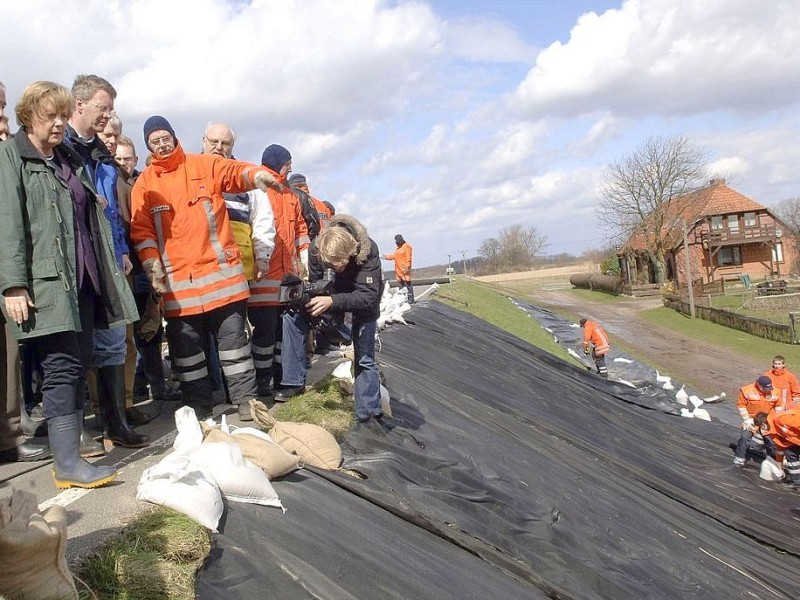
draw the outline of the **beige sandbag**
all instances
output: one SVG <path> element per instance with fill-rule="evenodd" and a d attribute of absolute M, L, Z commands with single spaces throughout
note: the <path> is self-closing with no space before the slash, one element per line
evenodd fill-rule
<path fill-rule="evenodd" d="M 270 437 L 286 451 L 296 454 L 302 458 L 305 464 L 328 470 L 338 469 L 342 461 L 341 449 L 332 434 L 320 426 L 308 423 L 281 422 L 276 420 L 268 411 L 266 406 L 258 400 L 250 400 L 251 411 L 256 422 L 263 428 L 269 430 Z"/>
<path fill-rule="evenodd" d="M 11 497 L 0 500 L 0 594 L 10 600 L 20 599 L 31 600 L 55 600 L 78 599 L 77 591 L 65 557 L 67 538 L 66 511 L 62 506 L 53 506 L 40 514 L 37 497 L 31 493 L 14 489 Z"/>
<path fill-rule="evenodd" d="M 288 452 L 276 443 L 269 442 L 252 435 L 246 434 L 229 435 L 218 428 L 209 428 L 203 443 L 235 443 L 239 445 L 245 458 L 260 468 L 266 473 L 270 480 L 288 474 L 302 466 L 302 458 Z"/>

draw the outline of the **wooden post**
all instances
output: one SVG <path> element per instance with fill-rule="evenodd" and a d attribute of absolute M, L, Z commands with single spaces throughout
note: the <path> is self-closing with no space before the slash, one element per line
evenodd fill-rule
<path fill-rule="evenodd" d="M 683 224 L 683 242 L 685 254 L 687 283 L 690 312 L 690 316 L 693 320 L 696 316 L 694 297 L 693 282 L 691 272 L 691 268 L 690 251 L 688 243 L 688 234 L 686 221 L 684 219 Z"/>
<path fill-rule="evenodd" d="M 800 342 L 798 339 L 798 321 L 800 321 L 800 312 L 794 312 L 790 311 L 789 316 L 791 329 L 791 333 L 792 343 L 796 344 Z"/>

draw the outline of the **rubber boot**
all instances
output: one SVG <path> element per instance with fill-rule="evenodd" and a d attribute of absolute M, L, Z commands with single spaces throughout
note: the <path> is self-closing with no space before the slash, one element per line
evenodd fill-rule
<path fill-rule="evenodd" d="M 148 436 L 138 434 L 131 427 L 127 419 L 125 405 L 124 365 L 112 365 L 114 366 L 99 367 L 97 371 L 98 389 L 106 436 L 117 445 L 130 448 L 141 448 L 149 445 L 150 441 Z"/>
<path fill-rule="evenodd" d="M 84 409 L 76 411 L 76 417 L 79 434 L 79 450 L 80 456 L 84 458 L 99 457 L 105 455 L 105 449 L 103 445 L 95 440 L 88 434 L 84 430 Z"/>
<path fill-rule="evenodd" d="M 20 406 L 20 427 L 24 435 L 30 437 L 47 436 L 47 425 L 45 421 L 33 421 L 28 414 L 24 406 Z"/>
<path fill-rule="evenodd" d="M 79 453 L 79 446 L 80 432 L 78 424 L 77 413 L 63 416 L 47 419 L 50 446 L 54 459 L 52 473 L 55 484 L 58 489 L 66 489 L 71 487 L 92 488 L 99 487 L 113 480 L 117 475 L 117 471 L 110 467 L 97 467 L 82 459 Z"/>

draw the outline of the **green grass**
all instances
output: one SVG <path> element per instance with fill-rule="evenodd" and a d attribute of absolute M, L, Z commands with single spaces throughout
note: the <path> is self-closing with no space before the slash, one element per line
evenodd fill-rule
<path fill-rule="evenodd" d="M 76 582 L 81 600 L 100 599 L 133 600 L 189 600 L 195 598 L 194 587 L 195 574 L 209 553 L 211 546 L 210 535 L 206 529 L 189 518 L 171 509 L 160 507 L 138 516 L 120 533 L 82 562 L 76 573 Z"/>
<path fill-rule="evenodd" d="M 800 346 L 790 345 L 772 341 L 719 325 L 700 319 L 691 319 L 674 310 L 664 307 L 641 311 L 639 316 L 651 323 L 692 338 L 705 341 L 734 352 L 757 358 L 768 365 L 776 354 L 784 355 L 790 365 L 800 364 Z"/>
<path fill-rule="evenodd" d="M 548 352 L 571 362 L 576 360 L 569 355 L 563 347 L 557 344 L 550 333 L 546 332 L 538 322 L 516 307 L 504 294 L 511 293 L 506 289 L 474 281 L 459 279 L 453 283 L 439 288 L 435 293 L 436 299 L 455 308 L 476 316 Z"/>
<path fill-rule="evenodd" d="M 352 397 L 344 394 L 340 391 L 339 382 L 329 376 L 319 381 L 312 389 L 284 404 L 279 405 L 275 411 L 275 417 L 281 421 L 302 422 L 320 425 L 330 432 L 337 440 L 341 440 L 354 424 L 354 409 Z"/>

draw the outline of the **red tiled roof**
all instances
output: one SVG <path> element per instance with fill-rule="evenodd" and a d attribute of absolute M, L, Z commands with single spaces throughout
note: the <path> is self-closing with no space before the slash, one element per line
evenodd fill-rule
<path fill-rule="evenodd" d="M 736 213 L 760 211 L 766 210 L 765 206 L 760 204 L 727 186 L 723 180 L 712 180 L 710 185 L 690 193 L 674 198 L 667 204 L 663 221 L 664 225 L 662 229 L 667 248 L 671 248 L 678 244 L 682 236 L 682 230 L 674 225 L 677 219 L 685 220 L 689 225 L 701 218 L 706 217 Z M 630 239 L 624 244 L 623 250 L 642 250 L 646 248 L 646 241 L 643 233 L 639 232 L 632 235 Z M 643 230 L 649 226 L 646 220 L 642 225 Z"/>

